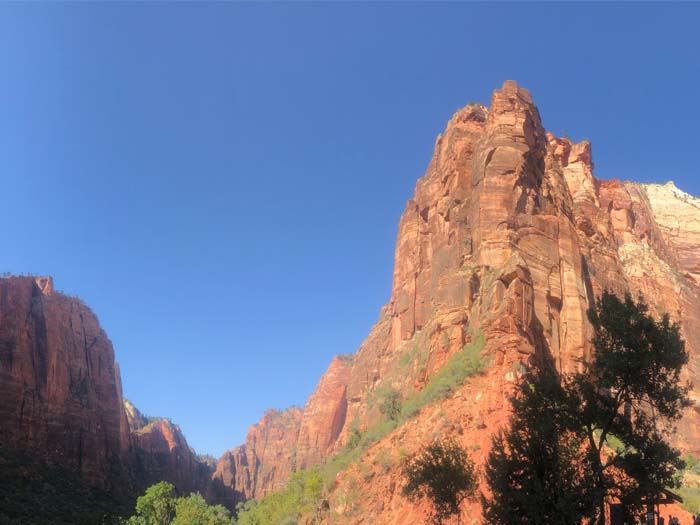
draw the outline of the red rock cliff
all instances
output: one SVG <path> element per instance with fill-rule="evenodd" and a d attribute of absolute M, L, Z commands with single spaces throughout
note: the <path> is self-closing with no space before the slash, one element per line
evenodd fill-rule
<path fill-rule="evenodd" d="M 0 447 L 29 454 L 38 462 L 66 468 L 88 485 L 122 497 L 132 497 L 151 483 L 164 480 L 174 483 L 180 494 L 196 490 L 230 504 L 240 500 L 231 489 L 213 484 L 210 479 L 213 468 L 199 461 L 177 426 L 163 420 L 151 423 L 130 403 L 122 398 L 121 381 L 112 346 L 94 314 L 80 300 L 55 292 L 51 277 L 11 277 L 0 279 Z"/>
<path fill-rule="evenodd" d="M 121 382 L 111 343 L 92 312 L 79 300 L 54 292 L 51 278 L 11 277 L 0 279 L 0 422 L 0 438 L 3 446 L 13 449 L 30 450 L 47 461 L 70 469 L 94 486 L 106 488 L 113 484 L 112 474 L 114 464 L 124 464 L 130 445 L 128 425 L 122 402 Z"/>
<path fill-rule="evenodd" d="M 364 479 L 361 512 L 353 514 L 357 523 L 369 516 L 380 523 L 414 523 L 422 518 L 421 509 L 410 506 L 401 496 L 394 468 L 385 473 L 376 467 L 379 454 L 395 455 L 398 448 L 409 450 L 438 434 L 456 434 L 480 461 L 485 456 L 490 436 L 507 418 L 507 397 L 523 368 L 537 360 L 552 360 L 561 371 L 575 370 L 591 356 L 591 329 L 585 314 L 603 288 L 644 294 L 660 312 L 667 312 L 680 323 L 692 359 L 685 376 L 695 384 L 691 396 L 700 403 L 700 286 L 700 201 L 667 184 L 662 186 L 600 181 L 594 177 L 590 142 L 576 143 L 547 134 L 529 92 L 510 80 L 494 93 L 489 108 L 474 103 L 455 113 L 443 134 L 438 137 L 430 164 L 400 220 L 391 297 L 369 335 L 352 359 L 332 364 L 301 414 L 293 418 L 286 432 L 275 427 L 275 436 L 285 435 L 284 454 L 277 454 L 273 465 L 263 459 L 236 464 L 236 472 L 245 471 L 245 480 L 233 475 L 225 480 L 249 496 L 260 496 L 283 483 L 294 469 L 315 464 L 342 448 L 353 424 L 362 431 L 380 419 L 376 398 L 389 387 L 407 397 L 424 387 L 449 358 L 468 344 L 476 345 L 489 368 L 446 399 L 425 409 L 370 449 L 363 458 L 361 470 L 350 470 L 340 477 L 331 502 L 338 513 L 349 512 L 347 500 L 361 473 Z M 697 403 L 684 418 L 676 441 L 683 450 L 700 454 L 700 414 Z M 264 429 L 253 427 L 257 442 L 268 442 Z M 268 473 L 266 484 L 250 483 L 262 470 Z"/>

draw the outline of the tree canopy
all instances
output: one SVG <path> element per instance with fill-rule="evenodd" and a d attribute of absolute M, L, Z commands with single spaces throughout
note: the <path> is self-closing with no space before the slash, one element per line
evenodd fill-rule
<path fill-rule="evenodd" d="M 426 496 L 433 505 L 433 522 L 439 525 L 447 518 L 454 515 L 459 516 L 461 503 L 467 498 L 473 496 L 476 486 L 476 476 L 474 464 L 468 457 L 466 451 L 462 448 L 452 439 L 446 439 L 435 441 L 422 448 L 417 454 L 406 461 L 403 467 L 403 474 L 407 481 L 403 489 L 404 495 L 411 499 L 419 499 Z"/>
<path fill-rule="evenodd" d="M 583 517 L 592 517 L 595 507 L 594 491 L 590 485 L 591 475 L 589 466 L 582 459 L 584 440 L 569 429 L 567 399 L 554 370 L 546 369 L 537 374 L 529 374 L 521 384 L 517 393 L 512 399 L 513 412 L 507 429 L 502 430 L 493 437 L 492 448 L 484 468 L 484 477 L 490 491 L 489 497 L 482 495 L 482 504 L 487 522 L 494 525 L 568 525 L 581 522 Z"/>
<path fill-rule="evenodd" d="M 143 496 L 137 498 L 136 514 L 127 521 L 127 525 L 234 525 L 235 523 L 227 509 L 220 505 L 212 506 L 207 504 L 203 497 L 198 493 L 194 493 L 187 497 L 174 497 L 174 486 L 168 482 L 162 481 L 148 488 Z"/>
<path fill-rule="evenodd" d="M 681 380 L 681 372 L 688 359 L 678 325 L 671 322 L 668 315 L 655 319 L 642 299 L 635 301 L 628 293 L 622 300 L 606 290 L 589 311 L 589 319 L 594 329 L 593 358 L 580 372 L 559 376 L 551 367 L 528 377 L 513 401 L 513 413 L 509 428 L 496 436 L 486 467 L 486 479 L 494 496 L 483 499 L 485 514 L 496 524 L 535 522 L 531 518 L 540 512 L 538 523 L 566 523 L 565 516 L 573 523 L 590 522 L 605 523 L 605 505 L 613 498 L 623 502 L 630 517 L 639 516 L 645 503 L 652 501 L 665 489 L 678 487 L 683 461 L 667 440 L 684 408 L 688 406 L 687 387 Z"/>

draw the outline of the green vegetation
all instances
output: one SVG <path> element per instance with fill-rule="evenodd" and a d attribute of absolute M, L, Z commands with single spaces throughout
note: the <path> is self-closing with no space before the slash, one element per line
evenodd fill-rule
<path fill-rule="evenodd" d="M 682 455 L 682 459 L 685 464 L 685 472 L 695 474 L 700 476 L 700 461 L 696 458 L 690 454 Z"/>
<path fill-rule="evenodd" d="M 382 393 L 381 402 L 380 400 L 379 409 L 382 415 L 389 420 L 396 421 L 400 418 L 402 408 L 401 403 L 402 401 L 400 392 L 393 388 L 389 388 Z"/>
<path fill-rule="evenodd" d="M 271 494 L 258 501 L 252 500 L 238 505 L 238 525 L 293 525 L 298 523 L 300 516 L 317 512 L 322 508 L 323 481 L 317 468 L 294 473 L 292 478 L 283 490 Z"/>
<path fill-rule="evenodd" d="M 623 301 L 606 290 L 589 312 L 589 318 L 594 328 L 594 357 L 581 372 L 561 377 L 551 370 L 541 370 L 538 378 L 529 377 L 521 388 L 520 396 L 513 400 L 514 413 L 509 430 L 497 437 L 486 470 L 486 477 L 494 497 L 484 502 L 485 513 L 494 524 L 513 523 L 512 509 L 518 509 L 516 516 L 529 515 L 535 518 L 523 523 L 542 523 L 542 513 L 548 510 L 547 502 L 556 503 L 557 508 L 548 508 L 551 516 L 570 515 L 564 522 L 545 520 L 550 523 L 578 523 L 588 518 L 604 525 L 606 502 L 613 498 L 624 501 L 628 516 L 634 519 L 643 517 L 648 497 L 655 497 L 665 489 L 679 488 L 684 464 L 679 452 L 666 441 L 688 404 L 687 387 L 679 378 L 688 358 L 678 325 L 671 323 L 667 314 L 657 321 L 649 312 L 649 307 L 641 299 L 636 303 L 628 293 Z M 695 492 L 685 489 L 692 506 Z"/>
<path fill-rule="evenodd" d="M 402 414 L 405 419 L 413 417 L 424 407 L 438 400 L 443 399 L 465 383 L 469 377 L 473 376 L 483 371 L 485 365 L 480 353 L 485 344 L 484 334 L 480 332 L 472 342 L 464 346 L 462 350 L 451 357 L 449 361 L 431 378 L 426 386 L 406 399 L 402 407 Z"/>
<path fill-rule="evenodd" d="M 384 418 L 364 431 L 360 431 L 358 421 L 354 420 L 349 423 L 348 439 L 343 450 L 312 470 L 297 471 L 288 485 L 280 491 L 271 494 L 259 501 L 249 501 L 239 507 L 239 525 L 295 524 L 299 516 L 320 511 L 324 489 L 333 485 L 338 474 L 360 460 L 365 451 L 427 405 L 444 397 L 465 383 L 468 378 L 482 371 L 484 366 L 480 353 L 486 343 L 483 334 L 479 334 L 473 343 L 466 345 L 463 350 L 452 357 L 448 362 L 428 383 L 421 392 L 417 392 L 402 401 L 400 393 L 394 388 L 387 386 L 376 389 L 370 400 L 371 405 L 377 405 Z M 340 504 L 350 509 L 357 508 L 354 491 L 350 490 L 343 494 L 345 503 Z M 391 457 L 381 450 L 376 460 L 385 471 L 391 466 Z M 422 354 L 415 346 L 406 363 L 419 358 Z"/>
<path fill-rule="evenodd" d="M 681 457 L 685 464 L 683 486 L 679 489 L 679 493 L 684 500 L 681 506 L 689 512 L 694 513 L 700 513 L 700 462 L 697 457 L 687 454 Z"/>
<path fill-rule="evenodd" d="M 144 495 L 137 499 L 136 510 L 136 515 L 129 520 L 129 525 L 169 525 L 175 515 L 175 510 L 176 502 L 173 494 L 174 490 L 174 486 L 167 482 L 163 481 L 152 486 L 147 489 Z"/>
<path fill-rule="evenodd" d="M 220 505 L 214 506 L 208 505 L 202 496 L 197 493 L 178 498 L 174 496 L 174 488 L 172 484 L 163 481 L 149 487 L 144 494 L 137 499 L 136 508 L 136 514 L 126 521 L 125 525 L 235 525 L 234 521 L 227 509 Z"/>
<path fill-rule="evenodd" d="M 689 512 L 694 514 L 696 513 L 700 513 L 700 487 L 682 487 L 677 491 L 683 499 L 682 507 Z"/>
<path fill-rule="evenodd" d="M 399 359 L 398 364 L 401 369 L 407 369 L 412 363 L 417 363 L 417 367 L 419 370 L 424 368 L 427 363 L 428 355 L 428 351 L 425 349 L 421 349 L 418 345 L 414 345 L 411 350 L 402 354 Z"/>
<path fill-rule="evenodd" d="M 179 498 L 176 504 L 175 517 L 171 525 L 233 525 L 233 521 L 227 509 L 220 505 L 213 506 L 207 504 L 203 497 L 199 493 L 195 493 L 185 498 Z"/>
<path fill-rule="evenodd" d="M 658 321 L 650 314 L 648 305 L 642 300 L 635 302 L 629 294 L 622 300 L 606 290 L 589 312 L 589 318 L 594 328 L 594 358 L 584 373 L 575 374 L 565 382 L 572 429 L 590 444 L 586 457 L 592 471 L 600 525 L 604 523 L 604 507 L 607 496 L 618 496 L 624 499 L 629 512 L 642 514 L 642 501 L 650 494 L 657 494 L 667 488 L 678 488 L 680 484 L 679 472 L 684 466 L 679 453 L 665 439 L 688 405 L 687 388 L 680 380 L 681 369 L 689 362 L 679 326 L 670 322 L 669 316 L 665 315 Z M 614 435 L 612 442 L 607 439 Z"/>
<path fill-rule="evenodd" d="M 466 452 L 453 441 L 448 439 L 431 443 L 423 448 L 414 456 L 405 462 L 403 466 L 403 474 L 407 481 L 402 493 L 409 498 L 414 500 L 426 497 L 430 500 L 433 506 L 432 521 L 437 525 L 441 525 L 444 520 L 454 515 L 459 515 L 461 503 L 475 493 L 477 478 L 474 464 L 468 457 Z"/>
<path fill-rule="evenodd" d="M 546 369 L 539 373 L 528 376 L 511 401 L 513 408 L 508 428 L 502 430 L 492 438 L 492 446 L 484 470 L 484 476 L 490 490 L 489 496 L 482 495 L 482 505 L 487 522 L 494 525 L 509 525 L 516 523 L 523 525 L 567 525 L 586 522 L 595 516 L 595 498 L 590 488 L 591 470 L 586 463 L 580 460 L 584 444 L 583 440 L 567 430 L 567 411 L 561 408 L 566 402 L 566 396 L 554 371 Z"/>

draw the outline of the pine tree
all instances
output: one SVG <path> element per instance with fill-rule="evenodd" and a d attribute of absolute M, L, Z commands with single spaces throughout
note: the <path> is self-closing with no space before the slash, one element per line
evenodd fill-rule
<path fill-rule="evenodd" d="M 582 523 L 584 519 L 591 518 L 595 507 L 594 489 L 589 482 L 591 476 L 583 457 L 583 442 L 577 435 L 569 430 L 571 407 L 567 406 L 567 397 L 554 370 L 547 369 L 527 376 L 512 400 L 513 412 L 508 427 L 494 436 L 491 450 L 485 468 L 485 479 L 491 493 L 489 497 L 482 496 L 482 505 L 487 522 L 494 525 L 569 525 Z"/>
<path fill-rule="evenodd" d="M 679 486 L 679 470 L 684 467 L 679 452 L 670 446 L 668 439 L 684 408 L 689 406 L 688 389 L 680 380 L 681 370 L 689 360 L 678 324 L 672 323 L 666 313 L 659 322 L 649 314 L 648 307 L 642 299 L 636 303 L 628 293 L 623 301 L 606 290 L 588 314 L 595 331 L 593 360 L 584 371 L 571 377 L 566 384 L 569 405 L 575 407 L 573 427 L 587 442 L 587 458 L 597 493 L 598 523 L 605 524 L 605 505 L 610 496 L 619 497 L 633 514 L 640 515 L 644 500 L 655 497 L 664 489 Z"/>

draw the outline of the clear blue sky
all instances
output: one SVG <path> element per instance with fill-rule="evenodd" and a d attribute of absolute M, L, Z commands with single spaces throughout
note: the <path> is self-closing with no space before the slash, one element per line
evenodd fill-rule
<path fill-rule="evenodd" d="M 471 101 L 489 102 L 491 91 L 510 78 L 531 89 L 548 130 L 592 141 L 598 177 L 663 182 L 671 179 L 688 192 L 699 195 L 698 151 L 700 64 L 700 4 L 657 5 L 377 4 L 20 4 L 0 4 L 0 124 L 2 271 L 54 274 L 57 288 L 81 297 L 94 309 L 113 342 L 122 373 L 125 394 L 147 414 L 171 416 L 199 452 L 218 454 L 242 442 L 247 429 L 267 408 L 303 404 L 335 353 L 353 352 L 363 340 L 390 292 L 395 235 L 399 216 L 430 159 L 434 140 L 454 111 Z"/>

